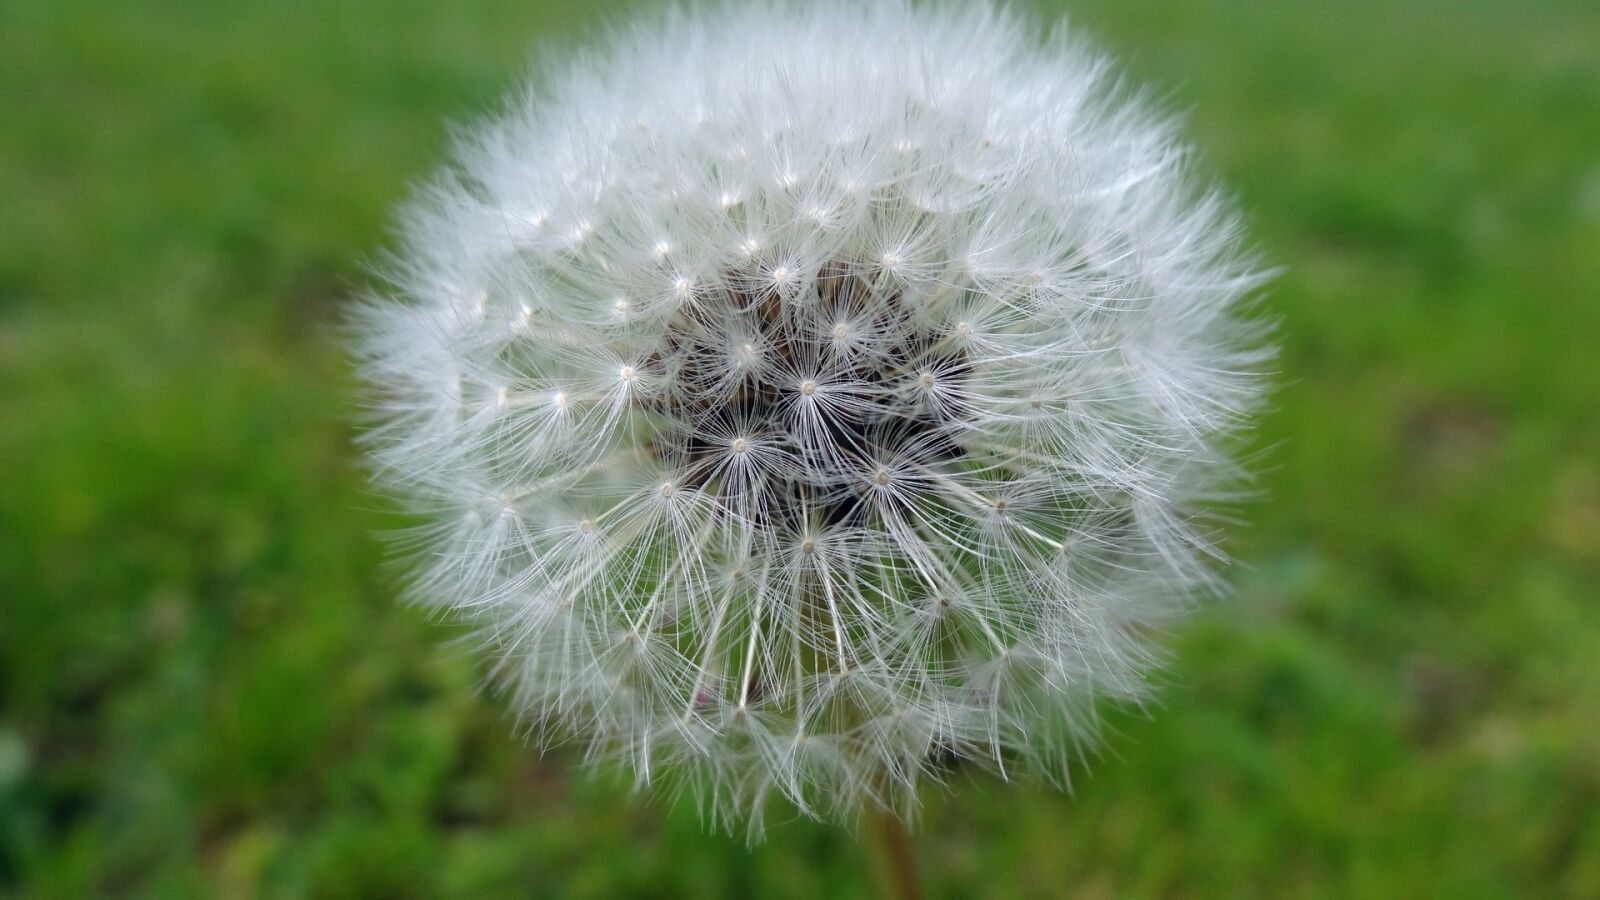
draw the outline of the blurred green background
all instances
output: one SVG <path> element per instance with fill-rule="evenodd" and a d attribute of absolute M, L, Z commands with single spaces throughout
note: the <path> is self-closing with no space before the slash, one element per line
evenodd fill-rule
<path fill-rule="evenodd" d="M 374 532 L 397 523 L 364 485 L 350 441 L 353 383 L 332 330 L 407 188 L 445 158 L 450 120 L 490 111 L 539 40 L 560 44 L 616 9 L 604 2 L 364 0 L 8 0 L 0 6 L 0 896 L 33 897 L 862 897 L 873 891 L 864 854 L 845 831 L 780 817 L 760 847 L 704 831 L 691 803 L 632 795 L 624 784 L 578 775 L 570 754 L 524 748 L 454 630 L 401 605 Z M 1070 14 L 1188 118 L 1207 167 L 1235 190 L 1270 261 L 1287 267 L 1267 305 L 1283 322 L 1282 386 L 1261 431 L 1264 494 L 1233 541 L 1235 598 L 1209 607 L 1171 641 L 1178 658 L 1155 709 L 1109 711 L 1113 733 L 1071 796 L 963 776 L 928 796 L 919 859 L 930 897 L 1598 897 L 1600 878 L 1600 5 L 1590 0 L 1364 0 L 1309 2 L 1083 0 Z"/>

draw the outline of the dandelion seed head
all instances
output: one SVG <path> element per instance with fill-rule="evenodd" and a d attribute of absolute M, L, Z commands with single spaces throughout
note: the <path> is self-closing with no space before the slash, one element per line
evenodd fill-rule
<path fill-rule="evenodd" d="M 1258 407 L 1270 347 L 1243 308 L 1261 282 L 1228 205 L 1194 181 L 1168 122 L 1116 87 L 1103 58 L 1066 32 L 1040 41 L 1035 23 L 990 7 L 825 0 L 810 5 L 727 4 L 659 17 L 529 91 L 463 141 L 451 171 L 408 208 L 391 293 L 371 298 L 358 315 L 360 367 L 379 398 L 367 442 L 377 477 L 432 523 L 417 531 L 415 595 L 480 627 L 516 711 L 541 741 L 582 740 L 592 757 L 620 760 L 647 783 L 665 776 L 696 791 L 721 821 L 759 826 L 764 802 L 778 794 L 814 816 L 853 816 L 865 797 L 909 814 L 921 783 L 944 775 L 950 759 L 1057 778 L 1095 735 L 1095 698 L 1139 698 L 1157 657 L 1151 631 L 1217 583 L 1213 510 L 1240 477 L 1229 450 Z"/>

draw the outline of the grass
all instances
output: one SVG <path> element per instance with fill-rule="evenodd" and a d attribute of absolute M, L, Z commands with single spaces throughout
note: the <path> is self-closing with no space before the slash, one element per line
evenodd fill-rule
<path fill-rule="evenodd" d="M 870 896 L 869 867 L 849 834 L 804 821 L 780 822 L 755 850 L 703 830 L 691 804 L 648 798 L 522 747 L 451 630 L 399 605 L 372 532 L 395 523 L 364 487 L 350 444 L 351 379 L 330 329 L 406 188 L 444 158 L 447 120 L 490 110 L 536 40 L 563 41 L 614 7 L 604 3 L 244 2 L 13 0 L 0 9 L 0 678 L 0 897 Z M 1283 323 L 1282 387 L 1261 432 L 1264 498 L 1234 542 L 1236 597 L 1208 608 L 1172 640 L 1178 658 L 1155 710 L 1111 710 L 1112 736 L 1070 796 L 963 777 L 930 796 L 918 844 L 928 891 L 934 897 L 1600 897 L 1600 184 L 1600 8 L 1584 0 L 1352 0 L 1349 4 L 1085 0 L 1071 13 L 1188 116 L 1207 165 L 1236 191 L 1269 258 L 1286 267 L 1268 302 Z"/>

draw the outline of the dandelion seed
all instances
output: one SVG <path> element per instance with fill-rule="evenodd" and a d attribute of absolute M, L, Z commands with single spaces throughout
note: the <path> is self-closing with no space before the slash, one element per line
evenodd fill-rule
<path fill-rule="evenodd" d="M 1260 283 L 1227 205 L 1193 185 L 1171 127 L 1108 79 L 1103 59 L 1068 34 L 1037 42 L 1029 22 L 991 7 L 821 0 L 808 6 L 729 3 L 665 17 L 558 75 L 466 140 L 453 173 L 409 209 L 391 295 L 371 298 L 359 315 L 361 369 L 379 396 L 369 446 L 378 477 L 435 524 L 418 533 L 416 594 L 483 628 L 519 715 L 545 741 L 575 737 L 651 782 L 664 776 L 692 788 L 722 821 L 759 823 L 773 793 L 815 816 L 853 816 L 866 797 L 906 815 L 950 759 L 1052 777 L 1094 733 L 1094 699 L 1138 697 L 1155 658 L 1149 632 L 1215 583 L 1215 534 L 1205 514 L 1238 474 L 1226 450 L 1257 409 L 1269 348 L 1242 308 Z"/>

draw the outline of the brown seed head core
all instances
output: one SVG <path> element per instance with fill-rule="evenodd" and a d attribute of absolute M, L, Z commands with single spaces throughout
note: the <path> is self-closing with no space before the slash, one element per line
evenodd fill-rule
<path fill-rule="evenodd" d="M 865 515 L 865 491 L 845 487 L 856 477 L 882 488 L 890 482 L 889 460 L 909 455 L 921 466 L 960 456 L 952 413 L 920 399 L 935 383 L 960 382 L 970 368 L 964 351 L 940 344 L 950 329 L 917 321 L 904 294 L 870 266 L 825 265 L 814 278 L 780 294 L 769 282 L 731 272 L 669 321 L 660 348 L 643 366 L 664 376 L 667 387 L 632 396 L 634 407 L 678 424 L 673 439 L 654 442 L 651 450 L 675 475 L 673 484 L 724 496 L 737 491 L 761 494 L 740 506 L 752 515 L 800 532 L 809 522 L 834 524 Z M 728 451 L 753 458 L 753 438 L 772 450 L 757 479 L 734 485 L 724 464 Z M 838 340 L 854 331 L 878 339 L 844 348 Z M 814 405 L 809 418 L 801 406 Z"/>

